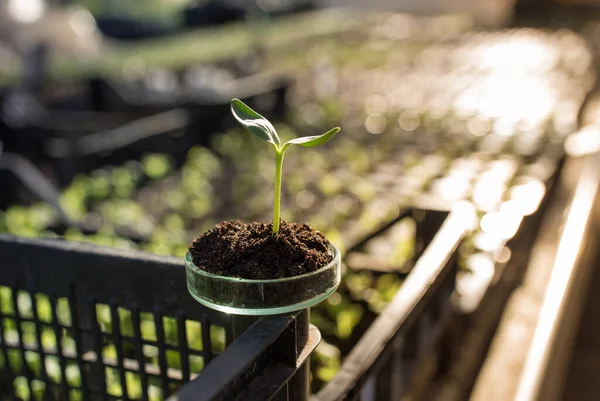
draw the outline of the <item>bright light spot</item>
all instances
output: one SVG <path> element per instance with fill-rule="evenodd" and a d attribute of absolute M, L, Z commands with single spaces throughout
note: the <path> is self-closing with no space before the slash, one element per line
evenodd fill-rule
<path fill-rule="evenodd" d="M 600 150 L 600 129 L 595 125 L 590 125 L 583 128 L 578 132 L 569 136 L 566 140 L 565 145 L 565 149 L 568 154 L 572 156 L 581 156 L 587 154 L 596 152 Z"/>
<path fill-rule="evenodd" d="M 458 177 L 448 177 L 437 180 L 433 185 L 434 192 L 438 194 L 442 199 L 449 201 L 453 201 L 464 198 L 470 188 L 470 184 L 468 180 L 462 179 Z"/>
<path fill-rule="evenodd" d="M 512 71 L 534 71 L 547 70 L 558 61 L 557 49 L 553 48 L 550 44 L 543 43 L 533 38 L 515 38 L 490 45 L 483 49 L 480 56 L 482 67 L 495 70 L 501 73 L 506 73 Z"/>
<path fill-rule="evenodd" d="M 90 36 L 95 32 L 96 28 L 96 24 L 94 19 L 92 15 L 88 10 L 80 9 L 74 12 L 73 12 L 69 19 L 69 22 L 73 30 L 77 35 L 84 36 Z"/>
<path fill-rule="evenodd" d="M 456 216 L 461 222 L 466 223 L 469 229 L 475 229 L 478 221 L 474 206 L 470 202 L 466 201 L 460 201 L 455 203 L 452 207 L 452 216 Z"/>
<path fill-rule="evenodd" d="M 464 173 L 471 177 L 478 173 L 482 168 L 484 164 L 483 160 L 477 157 L 477 155 L 473 155 L 469 158 L 464 157 L 453 161 L 450 170 L 454 174 L 460 174 Z"/>
<path fill-rule="evenodd" d="M 467 266 L 469 269 L 482 277 L 491 278 L 494 272 L 494 264 L 491 258 L 487 255 L 482 253 L 478 253 L 468 258 L 467 262 Z"/>
<path fill-rule="evenodd" d="M 478 306 L 494 276 L 494 262 L 490 256 L 486 254 L 481 253 L 472 256 L 467 259 L 467 267 L 471 271 L 461 272 L 457 275 L 456 286 L 456 291 L 459 296 L 458 303 L 458 307 L 462 310 L 468 313 L 474 311 Z"/>
<path fill-rule="evenodd" d="M 342 300 L 342 299 L 341 295 L 337 292 L 334 292 L 328 299 L 328 303 L 333 306 L 336 306 L 340 304 Z"/>
<path fill-rule="evenodd" d="M 494 253 L 504 245 L 504 240 L 496 236 L 481 232 L 480 232 L 475 235 L 473 239 L 473 243 L 477 249 L 485 252 Z"/>
<path fill-rule="evenodd" d="M 487 211 L 488 210 L 493 210 L 500 201 L 504 193 L 504 186 L 497 182 L 493 181 L 480 181 L 475 187 L 472 198 L 476 206 L 481 210 Z"/>
<path fill-rule="evenodd" d="M 10 0 L 8 4 L 8 13 L 17 21 L 23 23 L 32 23 L 36 21 L 43 16 L 45 9 L 44 4 L 42 0 Z"/>
<path fill-rule="evenodd" d="M 490 235 L 496 236 L 499 238 L 507 240 L 513 237 L 516 233 L 522 221 L 522 215 L 521 215 L 512 211 L 508 212 L 504 210 L 501 212 L 492 212 L 488 213 L 482 217 L 480 224 L 481 230 Z"/>
<path fill-rule="evenodd" d="M 516 128 L 515 123 L 507 119 L 500 118 L 495 121 L 494 126 L 494 130 L 498 135 L 503 136 L 509 137 L 514 136 L 516 132 Z"/>
<path fill-rule="evenodd" d="M 490 131 L 491 125 L 490 121 L 486 119 L 479 118 L 478 116 L 474 118 L 470 119 L 467 125 L 467 128 L 470 133 L 476 136 L 482 136 L 486 134 Z"/>
<path fill-rule="evenodd" d="M 533 214 L 538 208 L 545 195 L 546 190 L 544 184 L 538 180 L 532 180 L 527 183 L 515 186 L 510 189 L 510 195 L 511 199 L 502 207 L 509 208 L 513 208 L 519 211 L 522 215 L 527 216 Z"/>
<path fill-rule="evenodd" d="M 557 92 L 550 87 L 550 82 L 544 78 L 518 77 L 510 78 L 502 77 L 490 78 L 484 84 L 485 90 L 478 96 L 474 99 L 477 103 L 470 106 L 486 116 L 494 118 L 502 116 L 510 116 L 515 119 L 520 118 L 529 120 L 538 121 L 549 115 L 552 112 L 557 100 Z"/>
<path fill-rule="evenodd" d="M 418 127 L 420 123 L 420 119 L 419 115 L 416 111 L 410 110 L 405 110 L 399 115 L 398 122 L 401 128 L 406 131 L 413 131 Z"/>
<path fill-rule="evenodd" d="M 509 159 L 498 159 L 500 160 L 495 160 L 490 163 L 488 171 L 493 174 L 497 174 L 499 178 L 500 177 L 507 179 L 513 176 L 517 169 L 517 164 L 515 160 Z"/>
<path fill-rule="evenodd" d="M 370 133 L 375 135 L 380 134 L 384 131 L 387 126 L 387 120 L 382 114 L 374 113 L 368 116 L 365 122 L 365 127 Z"/>
<path fill-rule="evenodd" d="M 450 168 L 447 172 L 447 177 L 458 180 L 463 180 L 469 182 L 479 173 L 476 170 L 463 167 L 458 165 Z"/>

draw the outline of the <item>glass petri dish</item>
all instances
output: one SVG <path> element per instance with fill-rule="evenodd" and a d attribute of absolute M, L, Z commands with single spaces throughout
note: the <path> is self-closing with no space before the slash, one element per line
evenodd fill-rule
<path fill-rule="evenodd" d="M 188 290 L 195 300 L 209 308 L 231 314 L 256 316 L 288 313 L 307 308 L 319 303 L 327 298 L 336 290 L 340 283 L 341 275 L 340 251 L 334 246 L 329 247 L 333 259 L 319 270 L 298 276 L 267 280 L 258 280 L 238 278 L 216 275 L 205 271 L 195 266 L 189 253 L 185 255 L 186 274 Z"/>

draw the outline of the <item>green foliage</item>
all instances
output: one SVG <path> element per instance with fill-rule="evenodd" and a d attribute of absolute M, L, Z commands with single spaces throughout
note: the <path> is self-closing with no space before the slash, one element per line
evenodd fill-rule
<path fill-rule="evenodd" d="M 145 174 L 149 177 L 153 179 L 159 179 L 164 177 L 171 171 L 172 165 L 172 161 L 167 155 L 159 154 L 149 154 L 142 159 L 142 163 Z"/>
<path fill-rule="evenodd" d="M 314 363 L 318 366 L 316 372 L 317 377 L 324 382 L 331 381 L 339 369 L 341 364 L 341 351 L 335 346 L 326 342 L 325 340 L 321 340 L 315 351 L 312 358 Z"/>

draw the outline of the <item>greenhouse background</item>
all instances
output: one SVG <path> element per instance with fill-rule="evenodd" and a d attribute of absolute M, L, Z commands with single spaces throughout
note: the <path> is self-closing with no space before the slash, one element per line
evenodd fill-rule
<path fill-rule="evenodd" d="M 191 399 L 324 400 L 593 400 L 598 393 L 600 366 L 597 319 L 597 191 L 600 181 L 597 89 L 600 3 L 593 1 L 379 1 L 375 2 L 190 0 L 102 1 L 0 0 L 0 400 Z M 187 293 L 184 259 L 194 238 L 226 220 L 271 222 L 275 165 L 271 152 L 231 117 L 230 100 L 238 97 L 271 121 L 283 142 L 339 126 L 342 130 L 331 143 L 310 150 L 291 148 L 285 155 L 281 218 L 317 228 L 342 254 L 342 281 L 336 291 L 320 304 L 290 316 L 243 318 L 206 310 Z M 270 339 L 250 353 L 261 332 Z"/>

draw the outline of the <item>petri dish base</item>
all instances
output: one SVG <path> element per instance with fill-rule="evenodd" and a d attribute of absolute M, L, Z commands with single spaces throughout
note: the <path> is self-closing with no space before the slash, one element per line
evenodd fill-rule
<path fill-rule="evenodd" d="M 207 272 L 195 266 L 189 253 L 185 257 L 187 286 L 190 293 L 196 301 L 209 308 L 231 314 L 256 316 L 282 314 L 308 308 L 323 301 L 333 293 L 339 285 L 341 277 L 340 260 L 340 252 L 336 247 L 330 246 L 332 259 L 327 265 L 316 271 L 298 276 L 269 280 L 254 280 L 215 275 Z"/>

